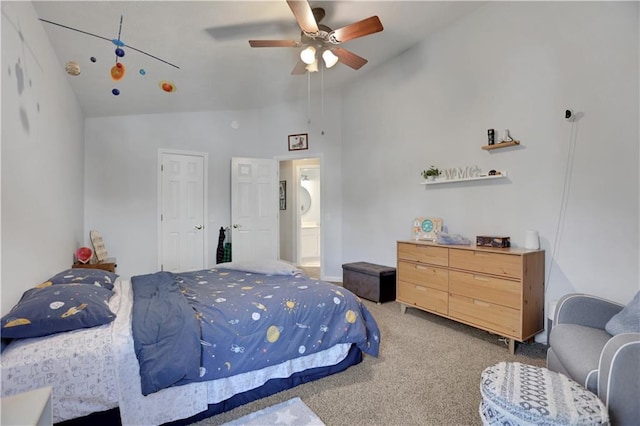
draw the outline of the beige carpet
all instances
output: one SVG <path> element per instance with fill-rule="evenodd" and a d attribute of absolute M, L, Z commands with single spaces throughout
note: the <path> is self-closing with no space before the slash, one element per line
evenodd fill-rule
<path fill-rule="evenodd" d="M 201 421 L 197 425 L 219 425 L 272 405 L 298 397 L 327 425 L 481 425 L 478 408 L 481 399 L 479 385 L 482 369 L 502 361 L 515 361 L 540 366 L 545 366 L 546 345 L 533 343 L 518 345 L 515 355 L 510 355 L 507 346 L 499 340 L 498 336 L 414 309 L 408 309 L 406 314 L 400 314 L 400 304 L 393 302 L 380 305 L 364 301 L 378 322 L 381 332 L 381 353 L 379 358 L 366 356 L 362 363 L 336 375 L 297 387 Z"/>

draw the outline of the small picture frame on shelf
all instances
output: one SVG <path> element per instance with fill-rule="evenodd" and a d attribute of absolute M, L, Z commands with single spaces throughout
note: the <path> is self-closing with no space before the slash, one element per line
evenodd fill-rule
<path fill-rule="evenodd" d="M 280 181 L 279 186 L 279 202 L 280 210 L 286 210 L 286 181 Z"/>
<path fill-rule="evenodd" d="M 308 150 L 308 134 L 296 134 L 288 136 L 288 151 L 304 150 Z"/>

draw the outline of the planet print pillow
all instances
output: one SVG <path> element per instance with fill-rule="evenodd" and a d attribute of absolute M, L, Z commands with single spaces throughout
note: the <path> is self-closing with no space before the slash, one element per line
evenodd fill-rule
<path fill-rule="evenodd" d="M 97 326 L 112 322 L 116 316 L 109 308 L 108 302 L 113 294 L 111 290 L 98 286 L 79 284 L 60 284 L 43 287 L 37 287 L 26 291 L 16 306 L 0 320 L 1 327 L 0 332 L 2 338 L 26 338 L 43 336 L 66 331 Z"/>
<path fill-rule="evenodd" d="M 90 284 L 112 290 L 114 285 L 114 283 L 118 276 L 117 274 L 105 270 L 86 268 L 72 268 L 61 272 L 55 275 L 43 283 L 38 286 L 43 287 L 48 285 L 77 283 Z"/>

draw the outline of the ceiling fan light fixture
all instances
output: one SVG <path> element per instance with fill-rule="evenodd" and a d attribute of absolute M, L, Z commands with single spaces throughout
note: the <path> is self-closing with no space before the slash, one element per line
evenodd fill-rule
<path fill-rule="evenodd" d="M 319 61 L 315 60 L 314 61 L 306 66 L 307 71 L 311 73 L 312 72 L 318 72 L 318 62 Z"/>
<path fill-rule="evenodd" d="M 327 49 L 322 53 L 322 57 L 324 61 L 327 68 L 331 68 L 332 67 L 337 63 L 339 59 L 332 51 Z"/>
<path fill-rule="evenodd" d="M 300 54 L 300 57 L 303 62 L 309 65 L 314 63 L 316 60 L 315 56 L 316 50 L 313 46 L 309 46 L 303 50 Z"/>

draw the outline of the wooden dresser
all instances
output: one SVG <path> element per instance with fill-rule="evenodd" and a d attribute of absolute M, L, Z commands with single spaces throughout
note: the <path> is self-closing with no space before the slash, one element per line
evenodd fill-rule
<path fill-rule="evenodd" d="M 472 246 L 450 246 L 418 241 L 398 241 L 397 246 L 397 301 L 401 303 L 403 314 L 407 307 L 414 307 L 506 337 L 509 341 L 509 349 L 512 354 L 515 350 L 515 341 L 527 341 L 544 329 L 544 251 L 513 248 L 488 248 Z"/>

